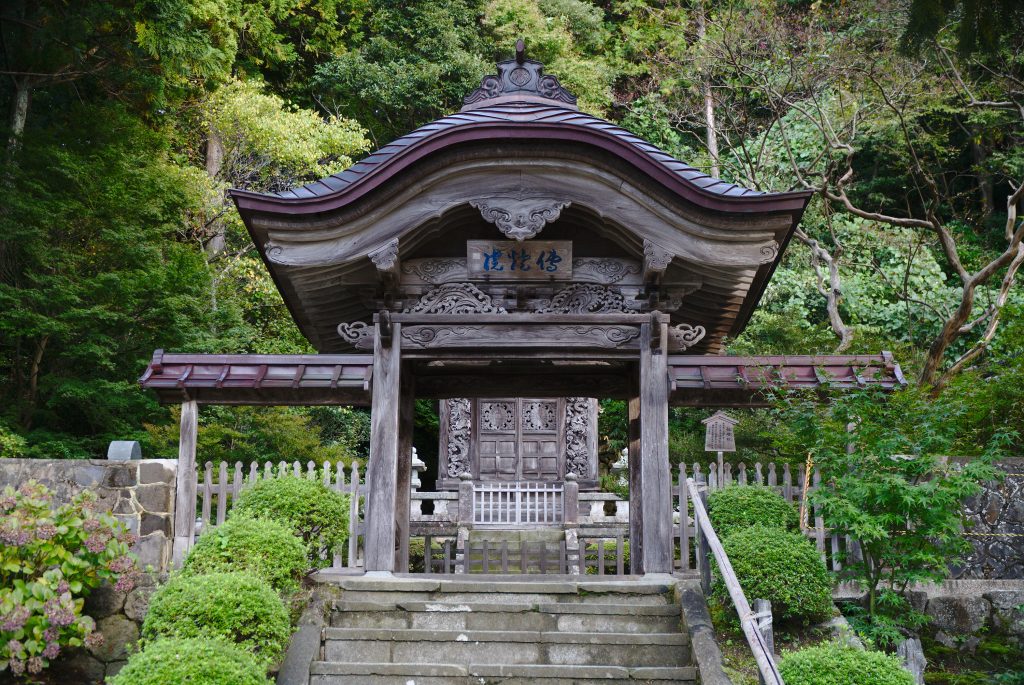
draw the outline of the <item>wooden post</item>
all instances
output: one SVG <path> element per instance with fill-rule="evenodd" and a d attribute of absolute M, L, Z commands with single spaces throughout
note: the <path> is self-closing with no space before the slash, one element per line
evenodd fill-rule
<path fill-rule="evenodd" d="M 396 489 L 395 523 L 397 536 L 395 570 L 401 573 L 407 573 L 409 562 L 408 555 L 410 524 L 411 475 L 415 402 L 415 380 L 408 365 L 405 365 L 402 370 L 400 385 L 398 438 L 399 439 Z"/>
<path fill-rule="evenodd" d="M 176 476 L 175 513 L 174 526 L 174 538 L 172 546 L 172 566 L 179 569 L 185 556 L 193 544 L 196 514 L 196 487 L 197 483 L 196 460 L 198 408 L 196 400 L 187 400 L 182 403 L 180 420 L 179 451 Z"/>
<path fill-rule="evenodd" d="M 392 324 L 385 343 L 384 325 L 378 321 L 375 325 L 370 447 L 366 481 L 367 485 L 365 542 L 365 568 L 367 572 L 394 572 L 395 554 L 397 495 L 397 472 L 399 460 L 399 424 L 401 360 L 400 343 L 400 323 Z"/>
<path fill-rule="evenodd" d="M 642 524 L 641 573 L 672 573 L 673 567 L 671 472 L 668 456 L 668 406 L 669 380 L 667 368 L 667 316 L 656 314 L 652 323 L 641 325 L 640 362 L 640 460 L 642 503 Z"/>
<path fill-rule="evenodd" d="M 628 452 L 629 492 L 629 533 L 632 573 L 637 574 L 642 573 L 643 525 L 643 497 L 640 444 L 640 397 L 631 397 L 628 402 L 628 431 L 629 435 Z"/>
<path fill-rule="evenodd" d="M 696 515 L 694 518 L 697 540 L 697 561 L 700 577 L 701 586 L 705 595 L 709 594 L 711 590 L 710 548 L 707 537 Z M 699 498 L 702 506 L 706 508 L 708 499 L 707 488 L 704 488 L 699 491 Z"/>
<path fill-rule="evenodd" d="M 774 656 L 775 652 L 772 611 L 770 601 L 763 599 L 754 599 L 753 604 L 753 610 L 757 618 L 757 626 L 764 638 L 764 641 L 770 653 Z M 764 685 L 765 681 L 763 675 L 759 673 L 759 682 Z"/>

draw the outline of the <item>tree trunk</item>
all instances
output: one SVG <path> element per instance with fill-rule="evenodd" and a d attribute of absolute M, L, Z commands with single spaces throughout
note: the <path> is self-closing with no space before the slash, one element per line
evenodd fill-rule
<path fill-rule="evenodd" d="M 205 166 L 208 175 L 212 180 L 216 181 L 223 167 L 224 149 L 222 140 L 218 132 L 212 126 L 207 137 Z M 204 247 L 207 257 L 211 259 L 221 254 L 224 250 L 226 245 L 225 226 L 223 222 L 218 220 L 214 222 L 211 234 Z"/>
<path fill-rule="evenodd" d="M 15 90 L 13 95 L 9 130 L 8 153 L 12 156 L 20 146 L 26 124 L 31 92 L 31 87 L 26 79 L 14 79 Z"/>
<path fill-rule="evenodd" d="M 38 380 L 41 367 L 41 363 L 49 340 L 49 335 L 42 337 L 37 343 L 33 356 L 29 376 L 29 383 L 25 407 L 22 411 L 22 417 L 21 424 L 26 431 L 31 429 L 33 420 L 33 416 L 37 401 L 38 395 Z"/>
<path fill-rule="evenodd" d="M 816 274 L 818 291 L 826 300 L 826 305 L 830 326 L 840 340 L 834 351 L 838 354 L 846 351 L 852 343 L 854 335 L 853 329 L 844 322 L 839 307 L 842 296 L 841 278 L 835 257 L 816 240 L 809 237 L 802 229 L 798 229 L 795 235 L 799 241 L 808 247 L 811 252 L 812 264 Z M 827 269 L 827 279 L 823 271 L 822 265 Z"/>
<path fill-rule="evenodd" d="M 706 139 L 709 155 L 711 160 L 710 175 L 716 178 L 720 177 L 719 152 L 717 140 L 717 130 L 715 118 L 715 111 L 713 94 L 711 88 L 711 79 L 709 74 L 704 73 L 701 78 L 704 101 L 706 129 Z M 697 35 L 699 44 L 703 46 L 706 36 L 706 21 L 704 4 L 700 3 L 697 13 Z"/>

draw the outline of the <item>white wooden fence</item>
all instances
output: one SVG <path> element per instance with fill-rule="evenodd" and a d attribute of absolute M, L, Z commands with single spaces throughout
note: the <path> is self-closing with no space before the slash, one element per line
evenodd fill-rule
<path fill-rule="evenodd" d="M 197 518 L 195 534 L 199 534 L 224 522 L 228 511 L 243 489 L 259 481 L 286 476 L 304 477 L 313 480 L 321 480 L 326 487 L 349 495 L 349 536 L 345 549 L 335 551 L 334 566 L 350 568 L 362 566 L 363 534 L 362 505 L 365 499 L 366 485 L 361 481 L 358 461 L 352 463 L 346 480 L 345 464 L 325 462 L 320 466 L 309 460 L 304 466 L 300 461 L 289 462 L 281 461 L 276 464 L 268 461 L 261 467 L 253 461 L 247 468 L 237 461 L 231 469 L 226 462 L 221 462 L 218 470 L 214 470 L 212 462 L 206 462 L 202 472 L 196 474 Z"/>

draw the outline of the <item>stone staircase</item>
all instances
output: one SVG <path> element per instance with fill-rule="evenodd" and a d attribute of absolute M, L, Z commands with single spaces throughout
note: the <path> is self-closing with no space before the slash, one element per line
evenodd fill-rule
<path fill-rule="evenodd" d="M 321 632 L 320 648 L 309 667 L 309 685 L 438 685 L 442 684 L 511 685 L 535 683 L 542 685 L 648 683 L 660 685 L 697 682 L 688 637 L 681 623 L 681 610 L 673 595 L 672 580 L 629 579 L 612 581 L 560 579 L 524 581 L 522 576 L 489 576 L 479 579 L 341 578 L 334 581 L 343 590 L 329 611 L 329 623 Z"/>

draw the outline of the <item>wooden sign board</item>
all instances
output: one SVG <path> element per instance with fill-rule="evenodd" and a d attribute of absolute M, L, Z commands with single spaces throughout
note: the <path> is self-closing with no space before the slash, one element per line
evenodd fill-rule
<path fill-rule="evenodd" d="M 736 452 L 733 426 L 739 422 L 723 412 L 719 411 L 710 417 L 702 421 L 706 428 L 705 445 L 705 450 L 715 452 Z"/>
<path fill-rule="evenodd" d="M 469 240 L 467 244 L 467 269 L 470 277 L 483 277 L 493 281 L 556 280 L 572 280 L 572 241 L 535 241 Z"/>

